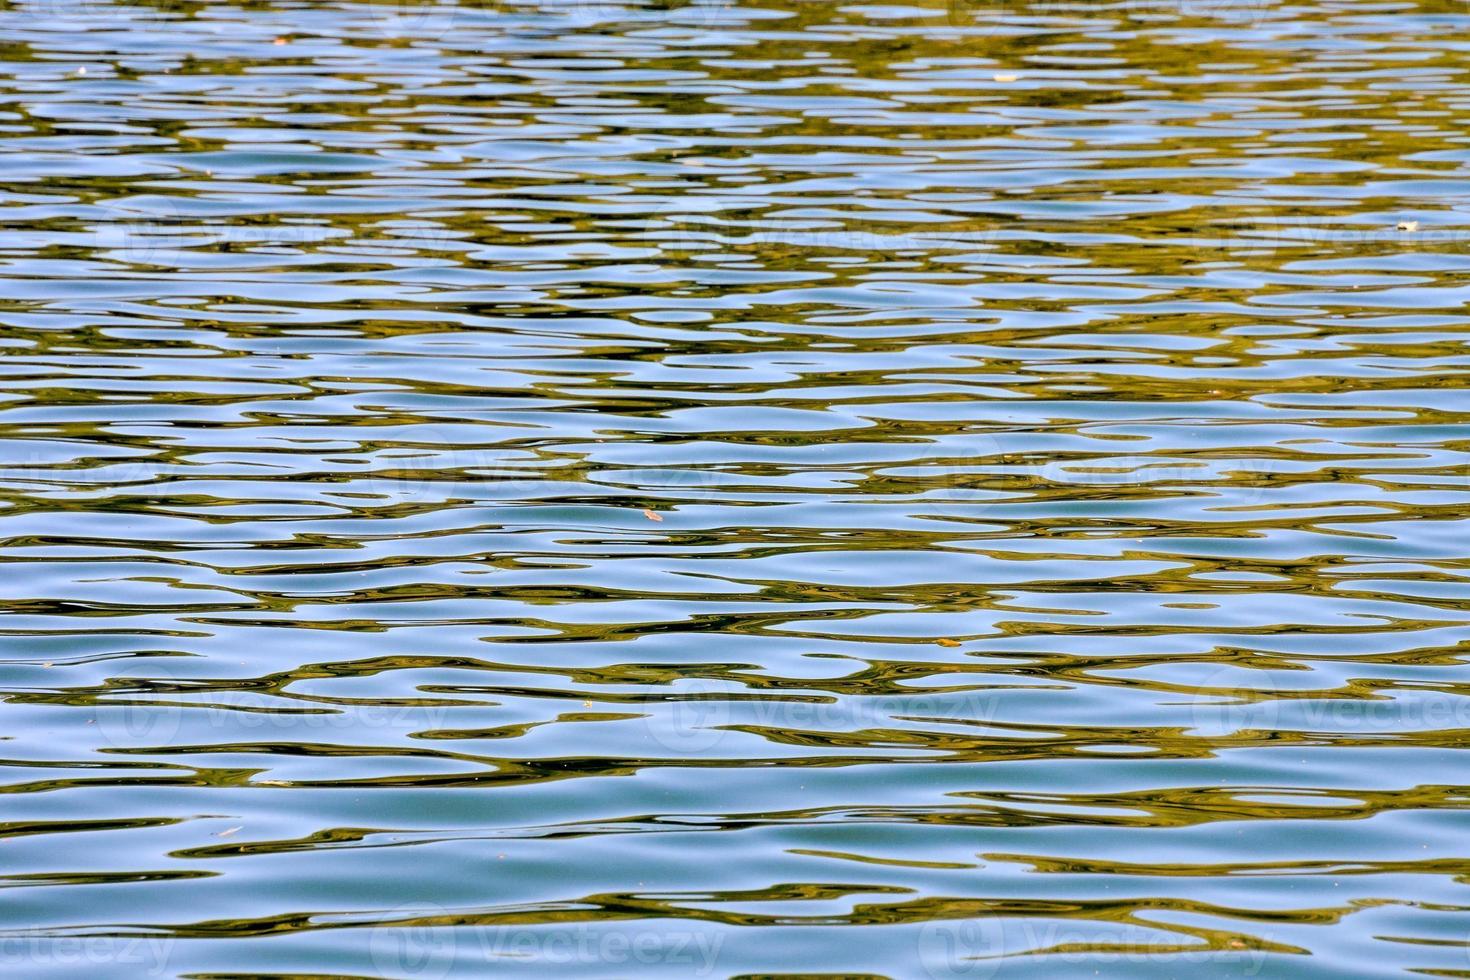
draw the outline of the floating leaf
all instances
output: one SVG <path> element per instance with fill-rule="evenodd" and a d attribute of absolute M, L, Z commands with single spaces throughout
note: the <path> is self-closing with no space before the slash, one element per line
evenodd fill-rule
<path fill-rule="evenodd" d="M 663 518 L 660 514 L 650 509 L 646 509 L 641 513 L 649 520 L 656 522 L 662 522 Z"/>
<path fill-rule="evenodd" d="M 939 645 L 950 648 L 957 648 L 961 646 L 961 643 L 955 640 L 947 638 L 941 638 L 936 641 Z"/>

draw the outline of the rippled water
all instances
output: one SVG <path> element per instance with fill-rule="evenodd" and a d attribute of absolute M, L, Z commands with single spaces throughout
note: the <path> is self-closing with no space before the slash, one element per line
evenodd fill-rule
<path fill-rule="evenodd" d="M 1470 696 L 1466 301 L 1470 299 L 1470 20 L 1461 4 L 1225 0 L 847 5 L 828 1 L 448 5 L 51 1 L 2 12 L 0 522 L 4 566 L 0 964 L 11 977 L 643 977 L 1470 976 Z"/>

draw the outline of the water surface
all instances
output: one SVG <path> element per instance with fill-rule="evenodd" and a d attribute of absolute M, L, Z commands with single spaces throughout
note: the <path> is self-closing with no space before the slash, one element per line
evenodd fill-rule
<path fill-rule="evenodd" d="M 892 977 L 1470 976 L 1469 426 L 1470 174 L 1467 11 L 1456 3 L 1211 1 L 928 5 L 797 2 L 407 4 L 47 0 L 0 11 L 0 543 L 1 964 L 14 977 Z"/>

